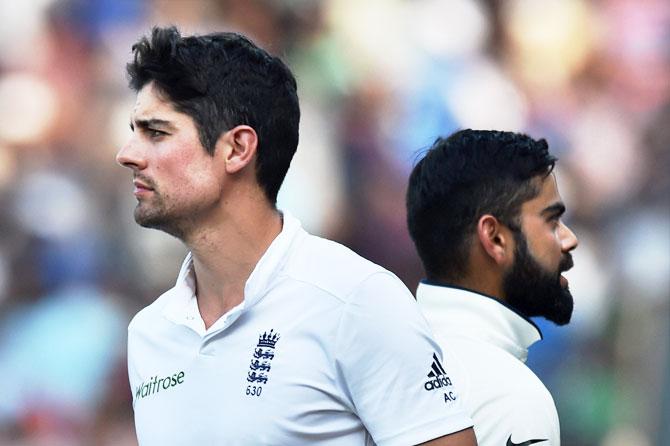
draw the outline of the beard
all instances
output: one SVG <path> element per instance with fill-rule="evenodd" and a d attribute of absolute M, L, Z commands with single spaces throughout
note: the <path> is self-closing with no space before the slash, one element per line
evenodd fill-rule
<path fill-rule="evenodd" d="M 165 197 L 155 190 L 153 196 L 148 200 L 138 202 L 134 210 L 134 218 L 137 224 L 143 227 L 160 230 L 183 241 L 189 229 L 193 223 L 188 212 L 180 212 L 172 206 L 167 205 L 170 201 L 170 197 Z"/>
<path fill-rule="evenodd" d="M 503 292 L 509 305 L 523 315 L 527 317 L 541 316 L 558 325 L 565 325 L 570 321 L 574 305 L 573 298 L 567 286 L 563 287 L 560 282 L 560 274 L 573 266 L 572 256 L 568 254 L 564 255 L 556 271 L 549 271 L 542 267 L 529 252 L 525 236 L 521 233 L 515 233 L 515 262 L 510 271 L 505 275 L 503 283 Z"/>
<path fill-rule="evenodd" d="M 164 212 L 160 209 L 156 208 L 148 209 L 140 203 L 135 207 L 134 216 L 136 223 L 145 228 L 156 229 L 167 233 L 177 238 L 182 239 L 184 235 L 184 232 L 178 224 Z"/>

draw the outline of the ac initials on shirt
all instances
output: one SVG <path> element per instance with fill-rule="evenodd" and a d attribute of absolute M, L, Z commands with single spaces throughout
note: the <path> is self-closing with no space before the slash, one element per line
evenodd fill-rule
<path fill-rule="evenodd" d="M 450 402 L 456 400 L 456 396 L 453 392 L 449 391 L 451 392 L 445 392 L 444 395 L 444 401 L 446 402 Z"/>

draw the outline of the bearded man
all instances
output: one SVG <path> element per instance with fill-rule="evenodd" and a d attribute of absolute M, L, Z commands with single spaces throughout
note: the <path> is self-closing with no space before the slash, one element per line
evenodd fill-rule
<path fill-rule="evenodd" d="M 408 226 L 427 275 L 417 289 L 417 300 L 441 345 L 448 345 L 455 356 L 443 358 L 461 387 L 462 401 L 472 416 L 479 445 L 560 445 L 560 435 L 558 415 L 551 394 L 525 363 L 529 346 L 543 337 L 530 317 L 541 316 L 561 326 L 568 323 L 574 307 L 566 278 L 560 274 L 573 266 L 571 251 L 577 247 L 577 237 L 561 220 L 566 209 L 559 194 L 553 170 L 556 160 L 549 152 L 547 142 L 516 133 L 497 131 L 464 130 L 437 140 L 411 173 L 407 195 Z"/>

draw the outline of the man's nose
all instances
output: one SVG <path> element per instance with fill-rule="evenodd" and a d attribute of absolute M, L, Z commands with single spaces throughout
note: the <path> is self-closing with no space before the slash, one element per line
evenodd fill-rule
<path fill-rule="evenodd" d="M 116 158 L 117 163 L 125 167 L 135 170 L 143 170 L 146 166 L 146 160 L 141 150 L 132 137 L 117 153 Z"/>
<path fill-rule="evenodd" d="M 578 240 L 575 234 L 568 226 L 561 222 L 561 245 L 562 251 L 567 252 L 574 250 L 578 245 Z"/>

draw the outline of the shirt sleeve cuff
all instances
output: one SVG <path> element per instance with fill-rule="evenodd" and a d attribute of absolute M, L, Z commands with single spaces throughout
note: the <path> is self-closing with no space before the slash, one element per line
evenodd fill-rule
<path fill-rule="evenodd" d="M 392 436 L 383 437 L 375 440 L 379 446 L 402 446 L 415 445 L 461 431 L 473 426 L 472 419 L 463 412 L 452 414 L 446 419 L 443 418 L 419 425 L 414 426 L 409 429 Z"/>

